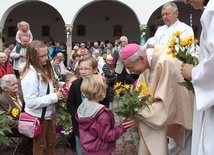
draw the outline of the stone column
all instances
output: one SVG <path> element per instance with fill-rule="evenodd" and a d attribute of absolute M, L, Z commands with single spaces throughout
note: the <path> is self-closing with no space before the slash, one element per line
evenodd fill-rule
<path fill-rule="evenodd" d="M 0 52 L 3 52 L 3 43 L 2 39 L 3 35 L 2 33 L 3 31 L 3 27 L 0 27 Z"/>
<path fill-rule="evenodd" d="M 139 43 L 142 47 L 146 42 L 146 36 L 147 26 L 142 24 L 142 25 L 139 26 L 140 30 L 140 36 L 141 34 L 140 39 L 140 43 Z"/>
<path fill-rule="evenodd" d="M 73 26 L 71 24 L 67 24 L 65 25 L 67 36 L 66 34 L 67 44 L 67 66 L 65 67 L 69 67 L 70 55 L 71 55 L 72 47 L 72 32 Z"/>

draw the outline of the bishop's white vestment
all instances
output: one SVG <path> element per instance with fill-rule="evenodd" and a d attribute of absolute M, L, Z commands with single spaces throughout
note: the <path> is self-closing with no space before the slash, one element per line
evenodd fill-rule
<path fill-rule="evenodd" d="M 146 76 L 142 73 L 138 81 L 139 82 L 146 82 L 149 88 L 149 91 L 153 93 L 154 97 L 150 106 L 149 104 L 149 108 L 144 108 L 138 113 L 145 117 L 145 121 L 140 121 L 138 126 L 139 130 L 140 140 L 138 155 L 168 155 L 167 136 L 173 138 L 178 145 L 185 148 L 185 133 L 186 129 L 191 131 L 192 127 L 193 109 L 194 100 L 193 94 L 184 87 L 177 84 L 177 82 L 183 81 L 183 78 L 180 72 L 181 63 L 178 59 L 174 58 L 170 55 L 166 54 L 166 46 L 161 46 L 155 45 L 154 49 L 148 49 L 147 50 L 147 56 L 148 54 L 148 50 L 152 53 L 151 63 Z"/>

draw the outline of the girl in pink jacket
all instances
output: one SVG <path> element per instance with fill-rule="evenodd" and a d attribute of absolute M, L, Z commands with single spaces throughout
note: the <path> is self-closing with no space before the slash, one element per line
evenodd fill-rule
<path fill-rule="evenodd" d="M 87 99 L 78 107 L 77 111 L 76 118 L 79 124 L 80 142 L 81 145 L 87 155 L 108 155 L 115 150 L 116 146 L 116 140 L 119 139 L 122 134 L 127 130 L 122 123 L 116 127 L 114 127 L 115 123 L 114 116 L 110 109 L 98 103 L 99 101 L 104 99 L 106 92 L 106 85 L 102 78 L 102 76 L 98 75 L 92 75 L 82 80 L 81 90 Z"/>

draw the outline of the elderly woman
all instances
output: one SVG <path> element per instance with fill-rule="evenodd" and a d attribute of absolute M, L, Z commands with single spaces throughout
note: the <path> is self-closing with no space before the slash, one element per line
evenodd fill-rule
<path fill-rule="evenodd" d="M 11 64 L 10 64 L 7 62 L 8 58 L 8 57 L 4 52 L 0 52 L 0 77 L 1 79 L 3 75 L 8 74 L 13 74 L 13 72 Z"/>
<path fill-rule="evenodd" d="M 6 74 L 8 75 L 4 75 L 1 79 L 1 81 L 0 85 L 3 91 L 0 97 L 0 110 L 4 111 L 8 111 L 9 107 L 10 105 L 11 107 L 11 109 L 16 108 L 19 110 L 19 115 L 23 108 L 22 108 L 24 105 L 23 97 L 22 93 L 18 91 L 18 82 L 15 75 L 13 74 Z M 29 138 L 22 135 L 18 132 L 18 118 L 20 117 L 16 117 L 11 123 L 10 121 L 10 125 L 12 132 L 12 134 L 6 133 L 6 135 L 11 136 L 22 136 L 22 140 L 18 147 L 17 152 L 21 154 L 28 155 L 32 154 L 33 143 L 32 139 Z"/>

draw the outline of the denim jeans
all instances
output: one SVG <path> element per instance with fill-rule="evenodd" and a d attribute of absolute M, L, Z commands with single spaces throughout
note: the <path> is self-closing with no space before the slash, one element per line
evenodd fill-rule
<path fill-rule="evenodd" d="M 16 53 L 20 53 L 21 45 L 21 44 L 17 42 L 16 45 Z"/>
<path fill-rule="evenodd" d="M 80 140 L 78 136 L 75 136 L 76 144 L 76 151 L 77 155 L 85 155 L 84 151 L 83 150 L 83 149 L 80 144 Z"/>

